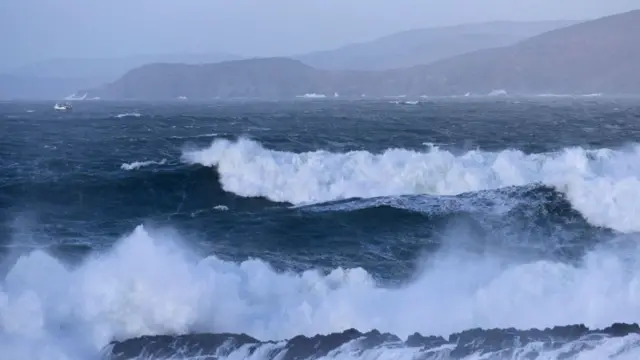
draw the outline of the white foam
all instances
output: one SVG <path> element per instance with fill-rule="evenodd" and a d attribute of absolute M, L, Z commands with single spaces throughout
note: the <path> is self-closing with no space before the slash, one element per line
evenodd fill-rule
<path fill-rule="evenodd" d="M 129 171 L 130 170 L 136 170 L 141 168 L 144 167 L 152 165 L 163 165 L 166 163 L 166 159 L 163 159 L 159 161 L 137 161 L 130 163 L 125 163 L 121 165 L 121 169 Z"/>
<path fill-rule="evenodd" d="M 538 97 L 567 97 L 571 98 L 578 97 L 601 97 L 602 93 L 582 94 L 559 94 L 549 93 L 546 93 L 542 94 L 535 95 Z"/>
<path fill-rule="evenodd" d="M 117 118 L 134 117 L 139 117 L 143 116 L 139 113 L 135 112 L 129 112 L 127 113 L 123 113 L 116 115 Z"/>
<path fill-rule="evenodd" d="M 640 232 L 640 171 L 640 145 L 634 145 L 620 150 L 604 149 L 589 150 L 577 147 L 551 153 L 527 154 L 517 150 L 506 150 L 498 152 L 471 151 L 458 155 L 433 147 L 421 152 L 403 149 L 389 149 L 380 154 L 358 151 L 335 153 L 321 150 L 303 153 L 294 153 L 265 149 L 260 143 L 243 138 L 236 141 L 217 139 L 206 149 L 184 152 L 183 161 L 217 167 L 223 189 L 241 196 L 254 197 L 262 196 L 278 202 L 289 202 L 297 205 L 343 199 L 415 194 L 454 195 L 467 192 L 539 183 L 550 185 L 565 193 L 573 206 L 593 225 L 609 227 L 621 232 Z"/>
<path fill-rule="evenodd" d="M 583 341 L 591 345 L 593 349 L 581 351 L 577 356 L 567 358 L 567 354 L 572 354 L 584 344 L 570 343 L 561 347 L 557 350 L 541 351 L 540 343 L 531 343 L 518 349 L 518 350 L 510 360 L 548 360 L 557 359 L 594 360 L 610 359 L 625 360 L 637 359 L 640 354 L 640 336 L 634 334 L 626 337 L 596 341 Z M 448 355 L 450 350 L 445 347 L 438 349 L 430 349 L 425 351 L 419 348 L 402 348 L 382 346 L 372 349 L 360 351 L 359 339 L 346 344 L 324 356 L 316 358 L 320 360 L 373 360 L 392 359 L 396 360 L 435 359 L 451 359 Z M 270 344 L 264 346 L 257 350 L 257 356 L 248 355 L 245 347 L 230 353 L 227 359 L 265 359 L 265 353 L 273 351 L 284 351 L 283 347 L 278 347 Z M 504 354 L 500 355 L 495 353 L 486 353 L 484 354 L 473 354 L 464 358 L 464 360 L 501 359 L 506 358 Z"/>
<path fill-rule="evenodd" d="M 83 359 L 96 352 L 111 340 L 146 334 L 172 334 L 196 331 L 245 333 L 261 339 L 284 339 L 300 334 L 308 335 L 341 331 L 353 327 L 365 332 L 375 328 L 404 337 L 414 332 L 441 335 L 476 327 L 490 328 L 499 327 L 535 328 L 580 323 L 593 327 L 605 327 L 614 322 L 640 322 L 640 246 L 631 240 L 626 249 L 602 248 L 590 252 L 578 266 L 550 261 L 523 263 L 490 255 L 472 256 L 450 247 L 430 257 L 412 283 L 400 288 L 381 287 L 364 269 L 336 269 L 327 275 L 314 271 L 299 273 L 278 273 L 261 260 L 249 260 L 239 264 L 221 260 L 213 256 L 202 259 L 185 250 L 175 233 L 147 230 L 140 225 L 107 253 L 93 257 L 77 268 L 69 269 L 57 260 L 39 250 L 19 259 L 0 286 L 0 354 L 15 354 L 10 358 L 49 359 Z"/>

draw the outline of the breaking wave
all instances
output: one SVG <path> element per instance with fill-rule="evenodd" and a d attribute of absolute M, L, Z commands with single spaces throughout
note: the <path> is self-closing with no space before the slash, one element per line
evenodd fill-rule
<path fill-rule="evenodd" d="M 565 194 L 570 203 L 592 224 L 627 233 L 640 231 L 640 223 L 636 220 L 640 215 L 640 169 L 636 165 L 640 160 L 640 145 L 632 145 L 622 149 L 587 149 L 576 147 L 550 153 L 527 154 L 518 150 L 505 150 L 498 152 L 473 151 L 457 154 L 433 146 L 423 151 L 400 149 L 389 149 L 377 155 L 363 150 L 344 153 L 334 153 L 322 150 L 303 153 L 296 153 L 266 149 L 259 142 L 242 138 L 236 141 L 217 139 L 206 149 L 184 151 L 182 158 L 184 162 L 216 167 L 223 190 L 245 197 L 264 197 L 276 202 L 286 202 L 298 205 L 318 203 L 351 198 L 368 198 L 414 194 L 453 195 L 512 186 L 539 184 L 550 186 Z"/>
<path fill-rule="evenodd" d="M 362 268 L 336 268 L 331 271 L 279 272 L 263 261 L 254 259 L 238 263 L 225 261 L 215 256 L 202 257 L 187 248 L 176 231 L 138 227 L 107 252 L 91 256 L 78 266 L 70 266 L 41 250 L 21 256 L 11 267 L 0 289 L 0 353 L 13 359 L 89 359 L 113 342 L 145 335 L 176 335 L 198 333 L 248 334 L 255 340 L 239 335 L 218 335 L 223 339 L 246 339 L 245 347 L 234 355 L 249 354 L 256 358 L 269 358 L 274 354 L 267 351 L 281 349 L 286 343 L 258 344 L 257 341 L 280 341 L 298 336 L 337 333 L 353 328 L 366 332 L 376 329 L 404 338 L 415 333 L 442 336 L 474 328 L 545 328 L 557 325 L 583 324 L 591 328 L 604 328 L 616 322 L 640 322 L 640 261 L 638 238 L 624 237 L 589 251 L 575 264 L 549 260 L 524 261 L 496 253 L 473 254 L 456 247 L 444 248 L 424 260 L 422 268 L 411 282 L 396 286 L 383 285 Z M 639 344 L 637 334 L 618 339 L 592 336 L 579 329 L 557 331 L 558 341 L 571 342 L 585 351 L 591 346 L 620 354 Z M 379 346 L 389 347 L 397 339 L 386 336 L 388 343 L 374 342 L 357 352 L 357 348 L 348 347 L 333 351 L 328 357 L 375 357 Z M 476 337 L 506 337 L 501 346 L 508 350 L 514 332 L 510 330 L 501 335 L 497 332 L 475 332 Z M 405 353 L 410 358 L 422 349 L 403 350 L 395 346 L 391 354 Z M 546 345 L 526 345 L 530 350 L 547 349 Z M 141 343 L 134 341 L 128 351 L 138 351 Z M 361 337 L 351 330 L 349 337 L 343 334 L 339 339 Z M 337 348 L 343 341 L 325 340 Z M 207 338 L 192 337 L 193 341 L 208 342 Z M 163 338 L 155 347 L 174 340 Z M 152 344 L 147 337 L 141 344 Z M 291 343 L 304 341 L 296 337 Z M 370 334 L 364 337 L 380 338 Z"/>

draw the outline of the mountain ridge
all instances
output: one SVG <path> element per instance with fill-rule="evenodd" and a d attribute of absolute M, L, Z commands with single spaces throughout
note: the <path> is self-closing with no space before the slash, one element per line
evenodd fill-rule
<path fill-rule="evenodd" d="M 429 86 L 438 86 L 442 90 L 447 89 L 446 93 L 469 92 L 486 92 L 495 89 L 507 89 L 514 92 L 547 93 L 640 93 L 640 9 L 623 13 L 611 15 L 543 33 L 510 46 L 493 49 L 484 49 L 417 67 L 412 70 L 429 73 Z"/>
<path fill-rule="evenodd" d="M 485 95 L 495 90 L 504 90 L 509 93 L 525 95 L 548 94 L 583 94 L 598 93 L 621 94 L 640 94 L 640 9 L 583 22 L 542 33 L 508 46 L 478 50 L 436 61 L 432 63 L 397 69 L 375 71 L 363 70 L 327 70 L 315 68 L 296 59 L 281 57 L 247 59 L 200 65 L 170 64 L 150 64 L 134 69 L 116 81 L 88 91 L 90 97 L 96 96 L 106 99 L 166 100 L 186 97 L 190 99 L 245 98 L 284 99 L 311 93 L 331 95 L 337 93 L 344 97 L 380 97 L 404 95 L 413 96 L 448 96 L 469 93 Z"/>
<path fill-rule="evenodd" d="M 370 41 L 348 44 L 338 48 L 291 56 L 319 69 L 332 70 L 384 70 L 407 67 L 429 63 L 453 56 L 481 49 L 510 45 L 530 37 L 551 30 L 575 24 L 579 22 L 575 20 L 550 20 L 548 21 L 500 21 L 460 24 L 456 25 L 406 30 L 386 35 Z"/>
<path fill-rule="evenodd" d="M 346 45 L 337 49 L 318 51 L 288 57 L 300 60 L 319 69 L 332 70 L 379 70 L 426 63 L 451 55 L 513 42 L 546 29 L 558 27 L 572 21 L 559 20 L 555 21 L 522 22 L 504 21 L 465 24 L 400 31 L 369 41 Z M 3 70 L 10 80 L 4 81 L 5 87 L 0 95 L 3 98 L 58 98 L 67 96 L 79 88 L 90 88 L 114 81 L 126 74 L 130 70 L 146 65 L 159 63 L 206 64 L 254 58 L 248 56 L 219 52 L 209 53 L 178 53 L 150 54 L 105 58 L 57 58 L 30 63 L 16 68 Z M 70 84 L 77 86 L 70 90 Z"/>

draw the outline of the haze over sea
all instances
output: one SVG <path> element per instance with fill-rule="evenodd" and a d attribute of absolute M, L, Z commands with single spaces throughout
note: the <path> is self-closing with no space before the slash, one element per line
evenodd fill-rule
<path fill-rule="evenodd" d="M 544 328 L 582 324 L 593 330 L 640 320 L 640 99 L 596 97 L 483 98 L 428 100 L 409 105 L 388 101 L 190 102 L 156 103 L 80 101 L 71 112 L 55 112 L 51 103 L 0 102 L 0 359 L 13 359 L 293 359 L 329 358 L 334 359 L 639 359 L 640 329 L 619 325 L 595 333 L 578 326 L 552 330 Z M 156 338 L 137 338 L 144 335 L 170 335 Z"/>

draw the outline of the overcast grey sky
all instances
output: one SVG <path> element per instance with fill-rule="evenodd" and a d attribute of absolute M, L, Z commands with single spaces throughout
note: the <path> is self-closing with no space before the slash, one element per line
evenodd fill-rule
<path fill-rule="evenodd" d="M 640 0 L 0 0 L 0 67 L 14 66 L 25 62 L 56 57 L 101 57 L 156 53 L 185 52 L 229 52 L 244 55 L 281 55 L 330 48 L 356 41 L 362 41 L 406 29 L 495 20 L 585 19 L 640 8 Z"/>

